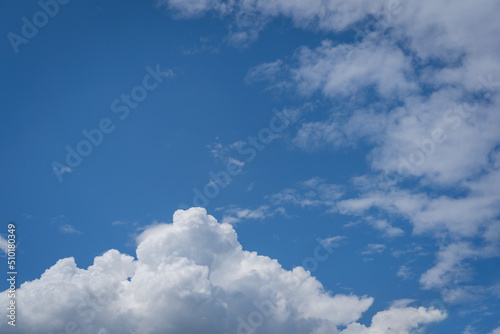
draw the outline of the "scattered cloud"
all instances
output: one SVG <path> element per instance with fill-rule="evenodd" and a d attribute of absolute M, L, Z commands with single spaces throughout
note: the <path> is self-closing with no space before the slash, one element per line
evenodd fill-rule
<path fill-rule="evenodd" d="M 251 182 L 253 183 L 250 183 L 246 190 L 247 192 L 252 191 L 255 185 L 255 182 Z"/>
<path fill-rule="evenodd" d="M 83 233 L 79 231 L 72 226 L 68 224 L 65 224 L 59 227 L 59 228 L 62 233 L 69 234 L 79 234 Z"/>
<path fill-rule="evenodd" d="M 414 332 L 413 329 L 419 327 L 419 325 L 442 320 L 447 317 L 446 315 L 435 309 L 428 310 L 422 307 L 417 308 L 409 307 L 397 308 L 399 307 L 393 307 L 388 310 L 377 313 L 372 319 L 371 326 L 367 328 L 363 325 L 356 323 L 348 325 L 346 329 L 340 333 L 345 334 L 361 334 L 384 333 L 389 333 L 408 334 Z"/>
<path fill-rule="evenodd" d="M 267 205 L 263 205 L 253 210 L 249 209 L 246 209 L 235 206 L 230 206 L 226 208 L 220 208 L 217 210 L 221 210 L 224 212 L 222 222 L 229 224 L 235 224 L 240 222 L 244 220 L 262 220 L 266 218 L 271 217 L 277 214 L 287 215 L 285 209 L 281 207 L 273 208 Z"/>
<path fill-rule="evenodd" d="M 500 327 L 497 328 L 490 332 L 492 333 L 489 334 L 500 334 Z"/>
<path fill-rule="evenodd" d="M 6 255 L 8 252 L 8 243 L 7 239 L 3 238 L 0 234 L 0 251 L 4 252 Z"/>
<path fill-rule="evenodd" d="M 222 161 L 222 163 L 226 165 L 229 164 L 233 164 L 241 169 L 246 164 L 242 161 L 241 161 L 233 156 L 234 151 L 237 150 L 238 146 L 246 142 L 237 142 L 227 146 L 223 145 L 220 141 L 219 137 L 216 137 L 214 144 L 207 145 L 207 147 L 212 156 L 216 159 Z"/>
<path fill-rule="evenodd" d="M 406 307 L 411 304 L 417 301 L 414 299 L 400 299 L 398 300 L 394 300 L 391 304 L 391 308 L 402 308 Z"/>
<path fill-rule="evenodd" d="M 382 232 L 384 237 L 391 238 L 402 236 L 405 232 L 400 228 L 392 226 L 387 220 L 383 219 L 377 219 L 375 220 L 369 219 L 371 225 L 376 229 Z"/>
<path fill-rule="evenodd" d="M 116 226 L 125 225 L 126 223 L 127 222 L 116 220 L 118 221 L 114 221 L 110 224 L 113 226 Z"/>
<path fill-rule="evenodd" d="M 464 262 L 474 257 L 499 256 L 491 250 L 499 245 L 500 185 L 500 115 L 497 111 L 500 106 L 500 46 L 491 42 L 500 27 L 500 22 L 491 14 L 500 11 L 500 4 L 493 0 L 487 0 L 481 6 L 463 1 L 456 4 L 452 13 L 446 10 L 448 3 L 444 1 L 395 2 L 334 0 L 330 1 L 213 1 L 199 0 L 185 1 L 172 0 L 159 2 L 182 16 L 191 17 L 213 12 L 230 23 L 229 42 L 243 47 L 258 38 L 259 32 L 273 19 L 279 17 L 290 18 L 296 27 L 328 31 L 356 31 L 356 37 L 351 41 L 337 42 L 326 40 L 315 46 L 300 46 L 290 59 L 282 58 L 265 62 L 250 69 L 247 75 L 247 82 L 267 81 L 271 87 L 277 84 L 306 98 L 320 96 L 342 107 L 333 107 L 330 115 L 303 121 L 291 142 L 300 148 L 309 152 L 322 148 L 355 147 L 359 141 L 369 145 L 369 175 L 399 175 L 390 186 L 379 182 L 370 189 L 359 189 L 359 194 L 350 198 L 323 196 L 317 190 L 304 194 L 302 190 L 288 188 L 270 198 L 274 203 L 286 203 L 304 207 L 330 207 L 342 214 L 365 215 L 367 210 L 379 209 L 381 217 L 370 223 L 388 238 L 403 235 L 403 230 L 390 224 L 390 217 L 403 217 L 412 224 L 414 234 L 434 237 L 438 246 L 451 251 L 439 251 L 436 266 L 425 273 L 421 280 L 424 287 L 439 287 L 460 271 Z M 480 239 L 486 249 L 467 241 L 473 238 Z M 454 246 L 467 243 L 465 251 Z"/>
<path fill-rule="evenodd" d="M 339 247 L 341 241 L 346 239 L 346 237 L 344 236 L 333 236 L 335 237 L 330 237 L 323 239 L 320 240 L 320 243 L 325 247 L 329 247 L 327 246 L 334 247 Z"/>
<path fill-rule="evenodd" d="M 364 255 L 380 254 L 381 253 L 386 249 L 386 246 L 383 244 L 369 244 L 365 247 L 367 248 L 361 253 Z"/>
<path fill-rule="evenodd" d="M 251 68 L 248 72 L 245 79 L 247 83 L 250 83 L 262 81 L 276 81 L 278 73 L 282 72 L 283 60 L 277 60 L 273 62 L 265 63 L 256 66 Z"/>
<path fill-rule="evenodd" d="M 404 280 L 406 280 L 412 277 L 413 276 L 410 269 L 406 266 L 404 266 L 404 265 L 400 267 L 397 272 L 397 277 L 399 277 L 403 279 Z"/>
<path fill-rule="evenodd" d="M 343 190 L 341 186 L 333 184 L 326 183 L 324 179 L 316 177 L 299 183 L 296 188 L 288 188 L 281 191 L 268 197 L 271 203 L 276 205 L 291 204 L 302 207 L 325 207 L 329 208 L 334 206 L 337 201 L 343 194 Z"/>

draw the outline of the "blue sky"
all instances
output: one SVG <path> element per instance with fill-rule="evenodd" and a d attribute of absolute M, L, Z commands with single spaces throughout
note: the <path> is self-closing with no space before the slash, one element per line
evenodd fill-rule
<path fill-rule="evenodd" d="M 0 232 L 4 263 L 8 222 L 16 222 L 18 273 L 18 327 L 0 324 L 3 333 L 63 332 L 69 321 L 75 321 L 83 333 L 122 333 L 120 313 L 107 304 L 103 308 L 114 316 L 85 318 L 62 310 L 76 310 L 102 283 L 129 316 L 129 333 L 183 333 L 204 328 L 213 333 L 238 332 L 238 318 L 246 319 L 256 300 L 273 301 L 273 313 L 252 330 L 256 333 L 372 333 L 392 327 L 394 333 L 500 333 L 500 251 L 500 146 L 499 125 L 500 49 L 497 40 L 499 4 L 489 0 L 480 7 L 470 2 L 424 1 L 417 4 L 395 1 L 207 1 L 203 0 L 42 2 L 2 3 L 1 84 L 1 194 L 4 229 Z M 184 289 L 193 296 L 209 285 L 208 299 L 227 306 L 213 314 L 177 291 Z M 51 304 L 49 297 L 35 294 L 51 284 L 61 285 L 59 307 L 49 307 L 36 317 L 36 303 Z M 287 288 L 286 275 L 302 277 L 295 267 L 302 266 L 313 276 L 303 280 L 320 287 L 313 291 Z M 143 282 L 142 272 L 158 261 L 162 264 L 149 275 L 164 283 L 167 276 L 180 279 L 163 289 Z M 140 304 L 151 314 L 166 314 L 164 322 L 146 321 L 135 307 Z M 80 164 L 67 164 L 68 147 L 82 155 Z M 137 289 L 166 299 L 138 300 Z M 204 282 L 190 276 L 194 267 L 209 274 Z M 181 322 L 169 300 L 174 300 L 185 309 Z M 204 253 L 211 254 L 225 264 L 205 264 Z M 171 220 L 175 211 L 201 205 L 207 210 L 191 209 Z M 25 24 L 46 18 L 33 33 Z M 230 183 L 213 177 L 227 175 L 235 167 Z M 287 304 L 287 317 L 280 313 L 280 302 Z M 93 133 L 97 145 L 90 143 L 84 133 Z M 217 320 L 207 325 L 198 320 L 212 317 Z M 39 14 L 44 6 L 53 16 Z M 2 279 L 0 291 L 10 288 Z M 119 278 L 105 276 L 120 271 Z M 254 251 L 267 260 L 252 257 Z M 276 270 L 272 258 L 283 267 Z M 0 301 L 8 303 L 5 291 Z"/>

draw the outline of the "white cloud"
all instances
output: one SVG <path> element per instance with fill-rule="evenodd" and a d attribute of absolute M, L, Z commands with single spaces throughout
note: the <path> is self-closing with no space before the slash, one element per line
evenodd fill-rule
<path fill-rule="evenodd" d="M 224 145 L 219 141 L 219 137 L 216 137 L 214 144 L 207 145 L 208 150 L 214 158 L 219 160 L 226 165 L 233 164 L 231 165 L 237 166 L 240 170 L 244 167 L 245 163 L 237 159 L 232 155 L 234 150 L 238 149 L 238 147 L 245 144 L 243 141 L 234 143 L 228 146 Z"/>
<path fill-rule="evenodd" d="M 279 59 L 273 62 L 264 63 L 254 67 L 249 70 L 246 76 L 245 80 L 248 84 L 261 81 L 276 81 L 279 75 L 281 71 L 282 73 L 283 61 Z"/>
<path fill-rule="evenodd" d="M 497 328 L 490 332 L 492 333 L 489 334 L 500 334 L 500 327 Z"/>
<path fill-rule="evenodd" d="M 366 0 L 358 0 L 354 1 L 342 0 L 323 1 L 319 0 L 308 1 L 298 0 L 226 0 L 157 0 L 158 6 L 165 6 L 173 11 L 175 15 L 185 18 L 196 17 L 211 11 L 216 13 L 219 17 L 229 19 L 231 24 L 228 39 L 231 43 L 244 46 L 258 38 L 259 32 L 265 27 L 268 22 L 277 17 L 282 16 L 289 18 L 299 27 L 332 31 L 339 31 L 360 20 L 369 13 L 379 11 L 383 8 L 382 4 Z"/>
<path fill-rule="evenodd" d="M 368 191 L 358 198 L 348 199 L 340 201 L 337 206 L 340 212 L 359 215 L 363 215 L 371 208 L 378 208 L 392 215 L 402 215 L 413 224 L 413 234 L 429 234 L 437 236 L 446 236 L 458 241 L 445 243 L 437 254 L 436 264 L 422 275 L 420 282 L 425 289 L 442 289 L 451 281 L 461 282 L 469 280 L 466 274 L 471 271 L 463 262 L 469 260 L 481 258 L 498 257 L 499 223 L 496 218 L 499 212 L 497 204 L 499 200 L 493 190 L 499 183 L 488 176 L 486 179 L 474 183 L 473 190 L 467 197 L 451 198 L 446 196 L 434 197 L 419 193 L 414 194 L 406 190 Z M 485 242 L 482 247 L 460 239 L 482 237 Z"/>
<path fill-rule="evenodd" d="M 337 201 L 343 194 L 343 189 L 338 185 L 326 183 L 324 179 L 323 179 L 317 177 L 301 182 L 294 188 L 287 188 L 267 198 L 275 205 L 291 204 L 303 207 L 318 207 L 323 206 L 328 208 L 334 206 Z"/>
<path fill-rule="evenodd" d="M 0 250 L 4 252 L 6 255 L 8 252 L 8 241 L 0 235 Z"/>
<path fill-rule="evenodd" d="M 383 236 L 391 238 L 396 237 L 402 236 L 405 232 L 403 230 L 397 227 L 392 226 L 387 220 L 383 219 L 378 219 L 380 220 L 376 220 L 371 223 L 374 228 L 378 230 L 383 232 Z"/>
<path fill-rule="evenodd" d="M 209 10 L 215 9 L 218 1 L 206 0 L 158 0 L 156 5 L 161 6 L 166 5 L 169 9 L 173 10 L 178 17 L 187 18 L 199 16 L 203 14 Z"/>
<path fill-rule="evenodd" d="M 222 221 L 224 223 L 231 224 L 235 224 L 245 220 L 255 219 L 262 220 L 266 218 L 271 217 L 277 214 L 286 214 L 284 208 L 280 207 L 272 209 L 269 205 L 262 205 L 255 209 L 248 209 L 242 208 L 235 206 L 230 206 L 226 208 L 219 208 L 224 211 L 224 215 Z"/>
<path fill-rule="evenodd" d="M 126 222 L 118 220 L 114 221 L 110 224 L 113 226 L 117 226 L 124 225 L 126 224 Z"/>
<path fill-rule="evenodd" d="M 445 195 L 437 191 L 421 192 L 417 187 L 412 191 L 392 186 L 388 188 L 380 181 L 362 189 L 361 195 L 356 198 L 347 199 L 339 201 L 337 205 L 339 212 L 360 215 L 372 208 L 379 208 L 389 213 L 403 215 L 413 224 L 414 233 L 419 234 L 429 233 L 440 234 L 444 232 L 455 237 L 472 237 L 486 235 L 484 228 L 490 233 L 489 238 L 497 238 L 495 227 L 499 225 L 496 218 L 500 211 L 498 204 L 500 200 L 500 192 L 497 185 L 500 184 L 500 170 L 495 170 L 470 182 L 463 182 L 462 191 L 466 192 L 465 196 L 455 197 Z"/>
<path fill-rule="evenodd" d="M 425 323 L 442 319 L 446 316 L 438 310 L 419 308 L 390 309 L 376 314 L 369 329 L 355 323 L 373 302 L 373 298 L 350 295 L 333 294 L 324 290 L 320 282 L 299 266 L 290 271 L 284 270 L 276 260 L 243 250 L 231 225 L 219 223 L 202 208 L 193 208 L 186 211 L 178 210 L 174 215 L 173 224 L 158 224 L 144 231 L 138 238 L 137 259 L 114 250 L 108 251 L 94 259 L 94 264 L 86 269 L 78 269 L 73 258 L 62 259 L 43 273 L 39 279 L 23 283 L 17 291 L 18 303 L 16 332 L 43 334 L 70 328 L 74 331 L 81 329 L 82 333 L 173 333 L 247 333 L 243 327 L 255 328 L 255 333 L 338 333 L 337 326 L 349 326 L 341 333 L 374 333 L 384 326 L 390 326 L 401 333 Z M 13 332 L 5 320 L 0 325 L 2 333 Z M 7 293 L 1 293 L 0 304 L 7 305 Z"/>
<path fill-rule="evenodd" d="M 451 281 L 460 282 L 466 281 L 470 279 L 470 272 L 462 265 L 462 260 L 471 258 L 479 255 L 479 252 L 473 248 L 471 244 L 463 242 L 451 244 L 439 251 L 436 265 L 423 274 L 420 280 L 420 282 L 425 289 L 429 289 L 437 287 L 442 288 L 446 283 Z"/>
<path fill-rule="evenodd" d="M 346 237 L 344 236 L 333 236 L 335 237 L 331 237 L 325 238 L 320 240 L 320 243 L 325 247 L 331 246 L 335 247 L 339 247 L 341 241 L 346 239 Z"/>
<path fill-rule="evenodd" d="M 377 313 L 372 320 L 371 326 L 368 328 L 358 323 L 350 324 L 345 330 L 340 333 L 345 334 L 376 334 L 380 333 L 389 334 L 409 334 L 414 329 L 418 327 L 422 324 L 443 320 L 446 316 L 438 310 L 434 309 L 429 310 L 422 307 L 417 308 L 411 307 L 399 308 L 395 307 L 388 310 Z"/>
<path fill-rule="evenodd" d="M 398 270 L 396 275 L 404 280 L 406 280 L 413 276 L 409 268 L 408 267 L 403 265 Z"/>
<path fill-rule="evenodd" d="M 413 303 L 417 301 L 414 299 L 409 299 L 407 298 L 405 299 L 394 300 L 391 304 L 391 308 L 404 308 Z"/>
<path fill-rule="evenodd" d="M 296 84 L 299 91 L 304 94 L 310 94 L 320 90 L 326 97 L 346 97 L 354 94 L 358 91 L 371 86 L 383 97 L 396 98 L 414 91 L 417 87 L 415 83 L 408 79 L 412 72 L 410 59 L 404 55 L 403 51 L 386 42 L 379 40 L 374 42 L 370 41 L 363 41 L 361 45 L 348 45 L 344 44 L 336 45 L 329 41 L 324 41 L 320 46 L 313 50 L 306 47 L 299 48 L 296 57 L 299 64 L 291 70 L 292 79 Z"/>
<path fill-rule="evenodd" d="M 464 334 L 475 334 L 477 333 L 472 326 L 468 325 L 465 329 L 463 333 Z"/>
<path fill-rule="evenodd" d="M 386 246 L 382 244 L 369 244 L 365 247 L 367 248 L 361 253 L 364 255 L 380 254 L 381 253 L 385 251 Z"/>
<path fill-rule="evenodd" d="M 69 224 L 65 224 L 61 226 L 60 225 L 60 230 L 62 233 L 69 234 L 79 234 L 83 233 L 79 231 Z"/>
<path fill-rule="evenodd" d="M 287 78 L 293 93 L 299 92 L 304 96 L 322 96 L 333 101 L 332 113 L 323 119 L 305 120 L 293 140 L 294 144 L 305 150 L 314 150 L 326 146 L 334 149 L 347 146 L 354 147 L 359 141 L 369 144 L 368 164 L 371 169 L 370 174 L 404 174 L 403 183 L 400 178 L 389 185 L 379 182 L 350 199 L 333 198 L 326 200 L 304 195 L 296 189 L 287 189 L 273 197 L 277 203 L 293 203 L 302 207 L 328 205 L 340 213 L 361 215 L 370 209 L 378 209 L 381 213 L 406 218 L 412 225 L 414 234 L 434 236 L 441 248 L 437 255 L 437 263 L 420 278 L 426 288 L 439 288 L 454 279 L 463 279 L 464 263 L 476 257 L 498 256 L 497 248 L 500 242 L 500 130 L 500 44 L 492 42 L 500 28 L 500 22 L 494 14 L 500 12 L 500 1 L 486 0 L 479 5 L 471 1 L 428 0 L 409 2 L 361 1 L 333 0 L 328 1 L 280 0 L 216 1 L 200 2 L 205 10 L 214 10 L 231 20 L 230 40 L 241 45 L 253 40 L 270 20 L 279 16 L 290 18 L 297 27 L 333 31 L 359 31 L 354 40 L 340 43 L 325 41 L 319 45 L 299 47 L 289 64 L 280 60 L 255 67 L 258 79 L 268 78 L 274 84 Z M 373 226 L 388 231 L 386 236 L 402 234 L 382 222 Z M 193 7 L 191 1 L 187 1 L 185 8 Z M 475 239 L 487 246 L 469 242 Z"/>

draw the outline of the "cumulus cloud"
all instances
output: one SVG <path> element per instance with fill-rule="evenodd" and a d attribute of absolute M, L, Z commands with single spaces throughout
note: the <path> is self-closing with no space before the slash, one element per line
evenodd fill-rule
<path fill-rule="evenodd" d="M 136 258 L 111 249 L 95 259 L 93 264 L 86 269 L 78 269 L 73 258 L 62 259 L 45 271 L 39 279 L 23 283 L 17 292 L 17 313 L 19 320 L 15 333 L 44 333 L 68 331 L 87 333 L 202 333 L 282 333 L 377 333 L 383 328 L 392 327 L 395 333 L 407 333 L 412 329 L 444 318 L 445 314 L 435 309 L 413 308 L 393 308 L 377 313 L 368 328 L 356 322 L 371 305 L 374 298 L 362 296 L 335 294 L 324 290 L 320 282 L 301 267 L 285 271 L 276 260 L 243 250 L 231 225 L 218 222 L 202 208 L 192 208 L 185 211 L 179 210 L 174 214 L 173 223 L 156 225 L 144 231 L 138 238 Z M 0 325 L 1 333 L 14 333 L 4 320 Z M 0 304 L 7 305 L 7 293 L 0 294 Z M 348 326 L 341 332 L 337 326 Z"/>

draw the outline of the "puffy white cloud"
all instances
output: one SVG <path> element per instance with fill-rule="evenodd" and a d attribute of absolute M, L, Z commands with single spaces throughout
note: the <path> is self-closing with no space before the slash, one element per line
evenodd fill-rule
<path fill-rule="evenodd" d="M 337 326 L 348 326 L 350 332 L 360 326 L 352 324 L 371 306 L 374 299 L 364 296 L 333 294 L 324 290 L 320 282 L 301 267 L 297 267 L 290 271 L 284 270 L 276 260 L 243 250 L 231 225 L 218 222 L 202 208 L 192 208 L 185 211 L 177 210 L 172 224 L 159 224 L 147 229 L 138 238 L 137 259 L 112 249 L 94 259 L 94 264 L 85 269 L 78 268 L 73 258 L 61 259 L 38 279 L 23 283 L 17 292 L 17 326 L 14 332 L 5 321 L 0 323 L 1 333 L 60 333 L 65 331 L 85 333 L 202 333 L 281 333 L 338 333 Z M 445 316 L 435 310 L 418 309 L 418 318 L 414 313 L 417 309 L 408 309 L 408 314 L 399 314 L 409 319 L 387 319 L 395 329 L 441 319 Z M 388 318 L 383 312 L 374 317 L 373 328 L 378 328 L 379 318 Z M 0 294 L 0 304 L 7 305 L 7 293 Z"/>

